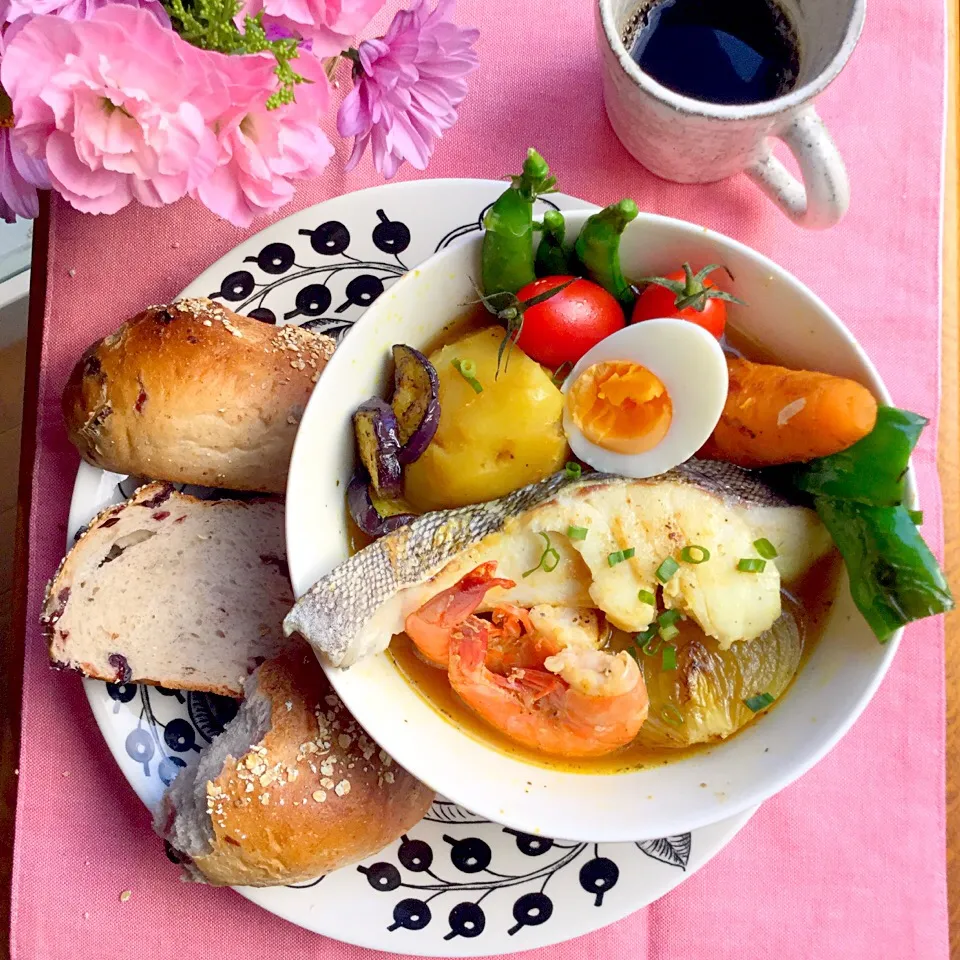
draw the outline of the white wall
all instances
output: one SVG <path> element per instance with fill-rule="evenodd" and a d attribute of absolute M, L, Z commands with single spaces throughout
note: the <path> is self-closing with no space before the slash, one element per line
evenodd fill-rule
<path fill-rule="evenodd" d="M 29 273 L 26 269 L 30 262 L 32 222 L 22 220 L 10 225 L 0 221 L 0 349 L 22 339 L 26 332 L 27 308 L 27 295 L 29 287 Z"/>
<path fill-rule="evenodd" d="M 33 221 L 18 220 L 13 225 L 0 221 L 0 281 L 22 270 L 29 264 Z"/>

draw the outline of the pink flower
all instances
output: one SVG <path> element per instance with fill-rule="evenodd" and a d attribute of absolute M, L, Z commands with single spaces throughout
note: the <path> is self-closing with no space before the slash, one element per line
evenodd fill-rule
<path fill-rule="evenodd" d="M 423 0 L 418 0 L 411 9 L 398 12 L 384 37 L 359 44 L 359 66 L 355 71 L 355 85 L 340 107 L 337 124 L 340 135 L 356 137 L 346 170 L 353 169 L 370 143 L 376 169 L 387 179 L 392 178 L 405 160 L 420 171 L 426 167 L 438 138 L 457 121 L 457 107 L 467 93 L 466 76 L 477 67 L 478 58 L 472 47 L 479 35 L 478 30 L 461 28 L 448 19 L 454 0 L 440 0 L 434 10 L 427 14 Z"/>
<path fill-rule="evenodd" d="M 150 11 L 164 25 L 169 26 L 169 18 L 161 4 L 155 0 L 8 0 L 8 10 L 4 19 L 13 21 L 22 16 L 45 15 L 56 15 L 68 20 L 85 20 L 90 18 L 95 11 L 109 4 L 121 4 Z"/>
<path fill-rule="evenodd" d="M 0 219 L 10 223 L 18 216 L 33 219 L 39 214 L 39 203 L 37 187 L 50 187 L 45 163 L 28 158 L 12 141 L 12 105 L 4 90 L 0 86 Z M 0 63 L 4 50 L 4 36 L 0 32 Z M 0 21 L 4 13 L 4 0 L 0 0 Z"/>
<path fill-rule="evenodd" d="M 253 17 L 262 12 L 264 27 L 275 26 L 290 34 L 299 36 L 312 41 L 312 52 L 319 57 L 338 55 L 368 23 L 383 5 L 384 0 L 245 0 L 235 20 L 242 30 L 244 17 L 248 15 Z"/>
<path fill-rule="evenodd" d="M 151 12 L 115 4 L 94 10 L 89 20 L 71 22 L 55 16 L 36 16 L 10 39 L 0 67 L 0 81 L 12 99 L 15 119 L 14 144 L 34 160 L 47 162 L 52 184 L 77 210 L 94 213 L 114 213 L 134 199 L 152 207 L 172 202 L 185 195 L 213 171 L 217 157 L 217 142 L 195 101 L 208 91 L 201 52 L 161 25 Z"/>
<path fill-rule="evenodd" d="M 275 60 L 268 55 L 230 56 L 207 54 L 207 67 L 224 86 L 226 102 L 209 121 L 218 132 L 218 159 L 216 169 L 193 188 L 190 194 L 216 213 L 238 226 L 247 227 L 255 216 L 275 210 L 290 200 L 294 194 L 293 179 L 317 176 L 326 166 L 333 154 L 333 148 L 319 126 L 320 116 L 328 108 L 329 88 L 321 63 L 302 51 L 293 67 L 310 82 L 295 87 L 296 101 L 273 110 L 266 110 L 265 101 L 276 85 L 274 74 Z"/>
<path fill-rule="evenodd" d="M 45 165 L 26 156 L 11 143 L 11 129 L 0 127 L 0 218 L 8 223 L 12 223 L 18 216 L 31 219 L 39 214 L 39 205 L 37 186 L 44 186 L 47 178 Z"/>

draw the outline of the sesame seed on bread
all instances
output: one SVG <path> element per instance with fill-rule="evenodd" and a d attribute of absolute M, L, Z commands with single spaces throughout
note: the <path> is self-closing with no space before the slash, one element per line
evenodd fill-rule
<path fill-rule="evenodd" d="M 105 470 L 178 482 L 247 491 L 283 493 L 296 432 L 311 392 L 335 347 L 334 339 L 293 325 L 274 325 L 242 316 L 209 299 L 193 298 L 147 308 L 84 352 L 63 391 L 62 406 L 67 435 L 85 460 Z"/>
<path fill-rule="evenodd" d="M 398 765 L 367 736 L 331 688 L 310 648 L 298 639 L 287 650 L 261 666 L 248 682 L 245 701 L 223 734 L 191 760 L 168 789 L 155 819 L 155 829 L 175 850 L 192 876 L 214 884 L 268 886 L 306 881 L 366 857 L 391 843 L 423 817 L 435 794 Z"/>

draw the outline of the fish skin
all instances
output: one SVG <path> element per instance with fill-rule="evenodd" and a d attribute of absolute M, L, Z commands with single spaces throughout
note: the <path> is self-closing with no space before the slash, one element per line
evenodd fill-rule
<path fill-rule="evenodd" d="M 509 520 L 546 503 L 567 487 L 672 482 L 690 483 L 731 503 L 764 506 L 790 506 L 794 503 L 777 493 L 750 471 L 722 461 L 690 460 L 666 473 L 643 480 L 593 472 L 574 479 L 564 471 L 513 492 L 500 499 L 452 510 L 429 513 L 385 536 L 344 561 L 307 591 L 284 618 L 284 634 L 301 633 L 324 660 L 337 667 L 347 667 L 380 648 L 365 646 L 359 639 L 361 632 L 382 607 L 406 588 L 422 585 L 468 548 L 502 529 Z"/>

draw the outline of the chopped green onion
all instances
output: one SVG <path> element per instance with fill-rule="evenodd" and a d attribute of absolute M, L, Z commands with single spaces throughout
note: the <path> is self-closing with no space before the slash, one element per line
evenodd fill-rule
<path fill-rule="evenodd" d="M 560 555 L 556 549 L 552 547 L 549 537 L 546 533 L 539 532 L 539 535 L 543 537 L 546 545 L 538 563 L 535 567 L 523 573 L 524 578 L 541 569 L 545 572 L 551 572 L 555 570 L 560 561 Z"/>
<path fill-rule="evenodd" d="M 662 657 L 662 669 L 665 671 L 673 671 L 677 669 L 676 652 L 676 647 L 670 644 L 663 646 Z"/>
<path fill-rule="evenodd" d="M 635 555 L 635 548 L 630 547 L 626 549 L 613 552 L 608 555 L 608 563 L 610 567 L 615 566 L 620 563 L 631 558 Z"/>
<path fill-rule="evenodd" d="M 642 631 L 635 634 L 634 638 L 635 642 L 641 646 L 645 645 L 648 641 L 657 636 L 658 632 L 658 628 L 655 624 Z"/>
<path fill-rule="evenodd" d="M 677 621 L 683 619 L 683 614 L 674 609 L 670 609 L 663 612 L 658 618 L 658 622 L 661 628 L 674 625 Z"/>
<path fill-rule="evenodd" d="M 775 698 L 768 693 L 764 693 L 752 696 L 743 700 L 743 702 L 752 712 L 756 713 L 764 709 L 773 703 Z"/>
<path fill-rule="evenodd" d="M 656 597 L 652 592 L 644 589 L 638 590 L 638 600 L 643 603 L 653 606 L 656 606 Z"/>
<path fill-rule="evenodd" d="M 922 524 L 924 519 L 924 515 L 922 510 L 910 510 L 908 512 L 911 520 L 918 526 Z"/>
<path fill-rule="evenodd" d="M 565 471 L 569 479 L 579 479 L 582 474 L 582 468 L 580 464 L 571 461 L 566 463 L 565 467 Z"/>
<path fill-rule="evenodd" d="M 753 545 L 761 557 L 768 560 L 774 559 L 778 556 L 778 552 L 772 543 L 767 538 L 761 538 L 755 541 Z"/>
<path fill-rule="evenodd" d="M 743 558 L 738 561 L 737 568 L 739 571 L 749 573 L 760 573 L 765 569 L 766 561 L 762 559 L 750 558 Z"/>
<path fill-rule="evenodd" d="M 677 708 L 672 704 L 666 704 L 661 707 L 660 713 L 661 719 L 673 726 L 678 727 L 684 726 L 685 720 L 683 716 Z"/>
<path fill-rule="evenodd" d="M 628 647 L 628 652 L 635 660 L 639 665 L 642 651 L 635 646 Z"/>
<path fill-rule="evenodd" d="M 455 357 L 451 362 L 451 366 L 453 366 L 469 384 L 476 393 L 482 393 L 483 389 L 476 377 L 476 367 L 473 361 L 469 360 L 461 360 Z"/>
<path fill-rule="evenodd" d="M 710 560 L 710 552 L 706 547 L 695 544 L 684 547 L 681 551 L 680 556 L 684 562 L 692 564 L 699 564 Z"/>
<path fill-rule="evenodd" d="M 655 572 L 656 578 L 662 583 L 667 583 L 670 579 L 679 569 L 679 564 L 671 557 L 667 557 L 661 563 Z"/>
<path fill-rule="evenodd" d="M 673 624 L 661 627 L 660 631 L 660 635 L 663 641 L 667 642 L 673 640 L 679 633 L 679 629 Z"/>
<path fill-rule="evenodd" d="M 655 634 L 647 639 L 641 647 L 643 653 L 648 656 L 654 656 L 659 652 L 664 639 L 655 633 Z"/>
<path fill-rule="evenodd" d="M 573 526 L 568 526 L 567 535 L 570 540 L 585 540 L 589 532 L 587 527 Z"/>

